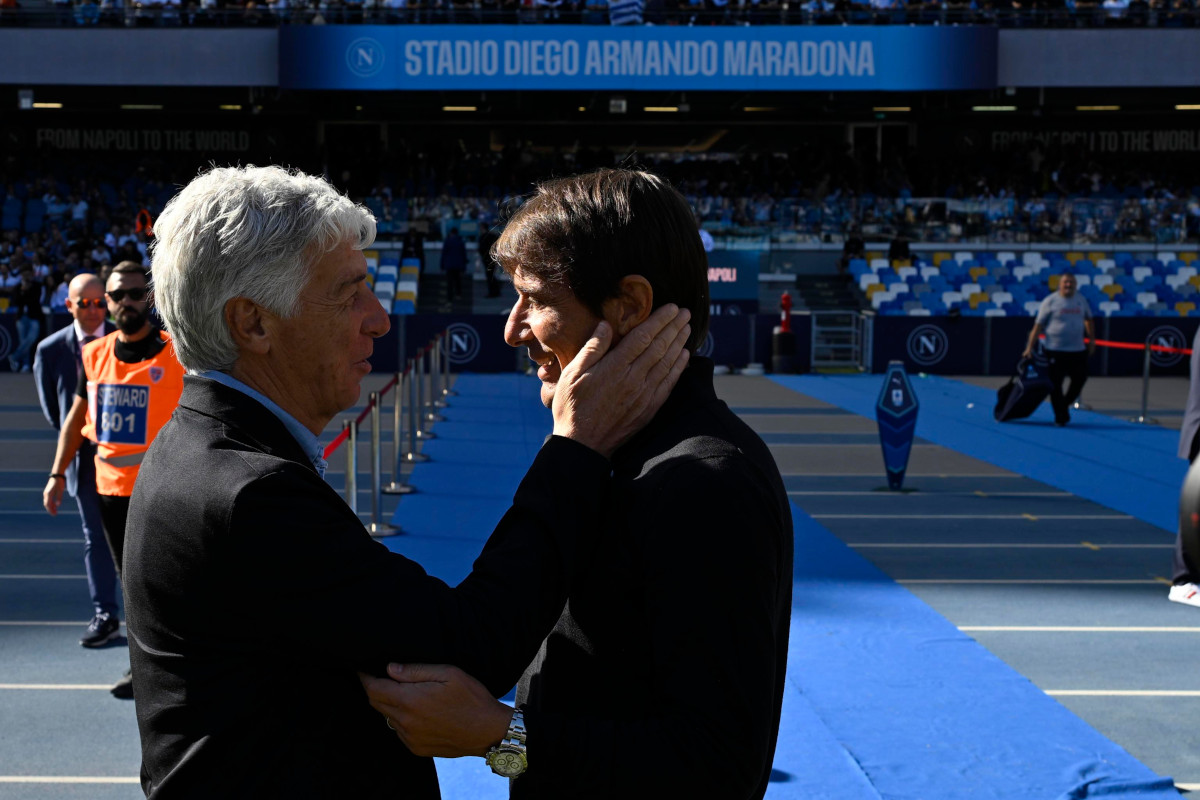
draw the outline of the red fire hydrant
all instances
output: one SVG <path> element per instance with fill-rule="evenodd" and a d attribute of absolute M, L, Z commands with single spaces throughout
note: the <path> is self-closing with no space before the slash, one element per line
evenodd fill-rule
<path fill-rule="evenodd" d="M 781 317 L 780 332 L 791 332 L 790 324 L 790 320 L 792 305 L 792 300 L 788 292 L 784 291 L 781 297 L 780 305 L 781 307 Z"/>

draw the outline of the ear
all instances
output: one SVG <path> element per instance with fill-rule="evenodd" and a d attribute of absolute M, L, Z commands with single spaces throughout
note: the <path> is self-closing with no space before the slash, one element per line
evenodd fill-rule
<path fill-rule="evenodd" d="M 625 335 L 649 316 L 653 310 L 653 290 L 648 280 L 640 275 L 628 275 L 621 279 L 618 286 L 618 295 L 604 302 L 602 307 L 604 319 L 610 323 L 619 336 Z"/>
<path fill-rule="evenodd" d="M 250 299 L 243 297 L 235 297 L 226 302 L 224 313 L 225 321 L 239 353 L 266 354 L 270 348 L 270 338 L 264 322 L 262 309 Z"/>

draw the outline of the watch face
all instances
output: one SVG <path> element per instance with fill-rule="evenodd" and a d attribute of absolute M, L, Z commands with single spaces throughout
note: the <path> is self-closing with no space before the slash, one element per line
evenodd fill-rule
<path fill-rule="evenodd" d="M 494 772 L 499 775 L 506 777 L 515 777 L 523 773 L 526 768 L 526 760 L 523 754 L 514 751 L 500 750 L 489 755 L 488 762 Z"/>

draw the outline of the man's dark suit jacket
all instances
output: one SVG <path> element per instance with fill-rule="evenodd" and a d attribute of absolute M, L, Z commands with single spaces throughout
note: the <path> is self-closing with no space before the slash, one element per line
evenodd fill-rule
<path fill-rule="evenodd" d="M 381 674 L 386 661 L 458 664 L 499 695 L 512 686 L 561 611 L 572 565 L 588 539 L 607 494 L 610 470 L 607 460 L 570 440 L 553 437 L 543 447 L 469 576 L 454 589 L 427 575 L 420 566 L 374 542 L 340 496 L 322 479 L 278 417 L 242 393 L 203 378 L 188 375 L 178 409 L 150 447 L 132 497 L 127 529 L 124 583 L 138 722 L 143 749 L 142 786 L 150 798 L 433 798 L 439 795 L 432 761 L 411 755 L 367 702 L 355 670 Z"/>
<path fill-rule="evenodd" d="M 80 363 L 80 345 L 72 323 L 41 340 L 37 348 L 34 363 L 35 379 L 43 414 L 56 431 L 60 430 L 75 400 Z M 76 496 L 78 487 L 78 465 L 83 461 L 87 473 L 94 476 L 94 466 L 90 463 L 95 454 L 94 444 L 86 440 L 81 444 L 79 452 L 66 469 L 66 489 L 69 495 Z M 106 335 L 116 330 L 111 322 L 105 321 L 102 335 Z"/>
<path fill-rule="evenodd" d="M 762 798 L 768 787 L 782 708 L 790 623 L 793 564 L 793 535 L 790 505 L 782 478 L 767 445 L 714 394 L 712 361 L 694 356 L 665 405 L 645 428 L 613 455 L 612 496 L 603 516 L 603 544 L 574 577 L 567 608 L 522 679 L 516 701 L 524 706 L 530 769 L 511 783 L 513 800 L 608 800 L 612 798 L 709 798 L 731 800 Z"/>

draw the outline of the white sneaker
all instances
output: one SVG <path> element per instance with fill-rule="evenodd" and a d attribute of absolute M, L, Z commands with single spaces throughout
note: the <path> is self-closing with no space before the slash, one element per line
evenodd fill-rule
<path fill-rule="evenodd" d="M 1200 607 L 1200 589 L 1195 582 L 1172 586 L 1169 593 L 1169 600 L 1183 604 Z"/>

